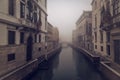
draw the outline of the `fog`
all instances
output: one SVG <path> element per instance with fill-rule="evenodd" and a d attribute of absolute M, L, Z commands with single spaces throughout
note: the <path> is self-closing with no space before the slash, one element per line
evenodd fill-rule
<path fill-rule="evenodd" d="M 71 41 L 72 39 L 72 30 L 75 29 L 75 24 L 78 19 L 82 13 L 84 9 L 85 10 L 91 10 L 91 4 L 92 0 L 48 0 L 47 5 L 48 3 L 47 7 L 48 15 L 48 20 L 53 26 L 58 27 L 60 34 L 60 40 L 65 41 Z"/>

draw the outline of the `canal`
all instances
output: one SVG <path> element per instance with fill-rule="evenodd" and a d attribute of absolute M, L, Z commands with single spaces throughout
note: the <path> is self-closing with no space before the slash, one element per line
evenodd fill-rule
<path fill-rule="evenodd" d="M 36 73 L 27 80 L 106 80 L 100 73 L 100 72 L 96 70 L 94 66 L 81 54 L 83 53 L 78 52 L 70 47 L 65 47 L 67 48 L 63 48 L 62 51 L 52 58 L 46 63 L 44 64 L 48 66 L 45 68 L 40 67 Z"/>

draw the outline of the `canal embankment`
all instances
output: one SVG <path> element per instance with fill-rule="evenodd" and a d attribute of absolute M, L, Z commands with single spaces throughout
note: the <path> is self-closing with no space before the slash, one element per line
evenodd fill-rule
<path fill-rule="evenodd" d="M 75 49 L 76 49 L 81 52 L 94 64 L 100 65 L 96 68 L 109 80 L 120 80 L 120 67 L 118 66 L 116 66 L 118 65 L 112 62 L 112 61 L 107 58 L 104 58 L 104 61 L 103 58 L 103 57 L 99 55 L 97 55 L 86 50 L 80 47 L 74 45 L 70 45 Z"/>
<path fill-rule="evenodd" d="M 77 50 L 82 53 L 84 54 L 82 55 L 85 55 L 93 64 L 98 65 L 100 62 L 100 56 L 99 56 L 95 54 L 91 53 L 88 51 L 80 47 L 73 45 L 72 44 L 72 48 L 76 49 Z"/>
<path fill-rule="evenodd" d="M 0 77 L 0 80 L 25 80 L 26 78 L 27 77 L 33 73 L 37 70 L 40 63 L 46 60 L 46 53 L 47 55 L 47 60 L 49 60 L 49 58 L 53 56 L 58 52 L 61 50 L 61 46 L 59 46 L 55 48 L 49 52 L 46 52 L 45 55 L 40 55 L 42 56 L 38 58 L 30 61 L 25 64 L 24 65 L 17 68 L 13 70 L 8 73 L 5 74 Z"/>

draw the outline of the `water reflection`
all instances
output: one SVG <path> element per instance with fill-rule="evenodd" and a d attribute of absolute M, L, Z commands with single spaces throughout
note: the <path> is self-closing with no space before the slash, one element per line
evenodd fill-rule
<path fill-rule="evenodd" d="M 94 69 L 94 68 L 89 61 L 87 61 L 83 55 L 69 47 L 65 48 L 63 48 L 60 54 L 61 55 L 57 55 L 52 58 L 52 59 L 47 62 L 48 70 L 43 70 L 39 69 L 37 73 L 33 76 L 31 77 L 33 78 L 27 80 L 105 80 L 98 71 Z"/>
<path fill-rule="evenodd" d="M 63 48 L 60 54 L 60 60 L 59 67 L 54 71 L 54 75 L 52 80 L 75 80 L 76 79 L 76 75 L 75 77 L 76 73 L 75 64 L 73 60 L 72 54 L 72 50 L 69 46 L 68 48 Z"/>

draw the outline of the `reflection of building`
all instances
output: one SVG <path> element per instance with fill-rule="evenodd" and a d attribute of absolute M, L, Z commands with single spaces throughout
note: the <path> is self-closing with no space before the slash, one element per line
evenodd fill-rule
<path fill-rule="evenodd" d="M 0 42 L 0 66 L 0 75 L 4 74 L 25 64 L 29 61 L 30 61 L 39 57 L 44 54 L 40 51 L 44 51 L 45 43 L 46 24 L 47 17 L 46 8 L 46 0 L 1 0 L 0 3 L 0 37 L 1 35 Z"/>
<path fill-rule="evenodd" d="M 76 27 L 77 29 L 73 32 L 74 33 L 72 34 L 77 36 L 72 36 L 74 37 L 72 38 L 76 41 L 75 42 L 77 41 L 77 43 L 79 46 L 91 51 L 92 49 L 92 12 L 90 11 L 84 11 L 83 13 L 76 23 Z M 77 39 L 74 39 L 74 38 L 77 38 Z"/>

